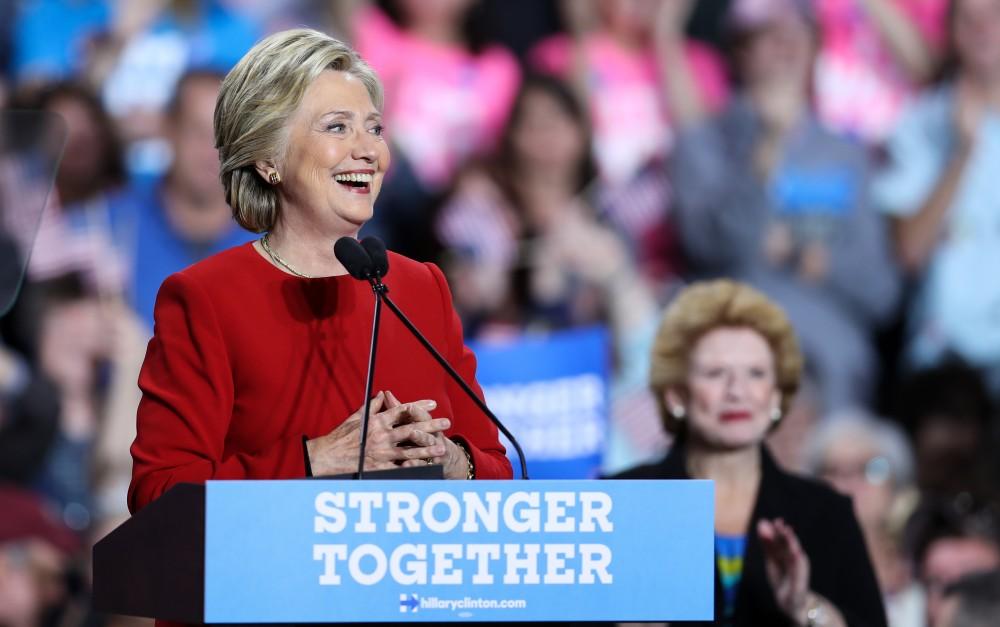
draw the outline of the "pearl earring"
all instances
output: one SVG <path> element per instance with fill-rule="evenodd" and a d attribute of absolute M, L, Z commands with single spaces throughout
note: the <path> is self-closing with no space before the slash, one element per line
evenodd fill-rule
<path fill-rule="evenodd" d="M 782 412 L 780 406 L 774 406 L 771 411 L 771 418 L 772 422 L 776 423 L 780 421 L 783 417 Z"/>

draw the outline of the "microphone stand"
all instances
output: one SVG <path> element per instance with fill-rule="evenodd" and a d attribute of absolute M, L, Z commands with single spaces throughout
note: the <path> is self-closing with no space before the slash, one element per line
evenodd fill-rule
<path fill-rule="evenodd" d="M 375 298 L 373 322 L 371 337 L 365 392 L 364 408 L 361 425 L 361 436 L 357 476 L 359 480 L 364 478 L 364 465 L 371 405 L 372 389 L 374 377 L 378 335 L 380 323 L 382 299 L 380 297 L 380 291 L 385 289 L 383 284 L 371 280 L 371 285 Z"/>
<path fill-rule="evenodd" d="M 389 308 L 397 318 L 434 358 L 458 385 L 463 391 L 503 434 L 515 448 L 519 459 L 522 479 L 527 480 L 528 476 L 524 454 L 516 439 L 484 402 L 471 388 L 453 367 L 414 325 L 392 300 L 388 295 L 388 287 L 382 283 L 380 277 L 368 278 L 378 302 L 384 301 Z M 379 308 L 377 303 L 376 308 L 376 320 L 379 314 Z M 362 452 L 364 449 L 364 440 L 362 440 Z M 372 350 L 374 351 L 374 337 Z M 367 418 L 367 404 L 366 406 L 366 420 Z"/>

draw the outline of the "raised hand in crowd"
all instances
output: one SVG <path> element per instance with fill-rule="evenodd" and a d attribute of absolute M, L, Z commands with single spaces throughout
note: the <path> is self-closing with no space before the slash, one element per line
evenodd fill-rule
<path fill-rule="evenodd" d="M 899 5 L 892 0 L 858 0 L 859 5 L 866 11 L 898 65 L 914 83 L 921 83 L 930 80 L 938 64 L 937 54 Z"/>
<path fill-rule="evenodd" d="M 940 241 L 947 223 L 947 218 L 954 203 L 974 152 L 986 113 L 991 104 L 990 88 L 969 75 L 960 75 L 955 82 L 955 92 L 952 123 L 956 137 L 946 166 L 933 189 L 917 212 L 898 221 L 896 232 L 898 254 L 904 268 L 912 273 L 921 271 L 929 262 Z M 1000 111 L 1000 99 L 994 98 L 996 108 Z"/>
<path fill-rule="evenodd" d="M 668 105 L 674 124 L 681 126 L 696 124 L 707 116 L 707 108 L 699 91 L 686 54 L 686 27 L 693 11 L 694 4 L 693 0 L 668 0 L 659 2 L 656 13 L 653 32 L 655 49 L 660 60 L 661 80 L 664 89 L 665 101 Z"/>

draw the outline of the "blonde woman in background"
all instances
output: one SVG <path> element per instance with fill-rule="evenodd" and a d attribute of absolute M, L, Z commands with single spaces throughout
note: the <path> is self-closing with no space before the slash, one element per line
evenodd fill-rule
<path fill-rule="evenodd" d="M 803 363 L 794 331 L 782 310 L 756 290 L 728 279 L 691 285 L 667 308 L 653 348 L 650 384 L 661 409 L 664 427 L 676 437 L 673 448 L 663 460 L 615 475 L 623 479 L 707 479 L 715 481 L 716 534 L 716 625 L 792 625 L 885 626 L 886 622 L 882 601 L 860 528 L 848 500 L 818 482 L 790 474 L 776 464 L 763 441 L 769 432 L 779 425 L 798 388 Z"/>

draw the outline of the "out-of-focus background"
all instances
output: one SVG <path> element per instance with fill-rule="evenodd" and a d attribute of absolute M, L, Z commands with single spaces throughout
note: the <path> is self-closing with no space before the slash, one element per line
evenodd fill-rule
<path fill-rule="evenodd" d="M 0 332 L 0 625 L 97 625 L 134 621 L 95 614 L 88 605 L 89 547 L 125 519 L 138 393 L 136 378 L 152 328 L 154 298 L 163 278 L 203 258 L 256 237 L 236 227 L 222 194 L 211 127 L 221 78 L 259 38 L 278 30 L 307 25 L 351 42 L 383 78 L 393 164 L 366 233 L 382 236 L 391 249 L 444 267 L 490 403 L 522 441 L 535 477 L 594 477 L 658 457 L 670 447 L 645 381 L 649 350 L 660 314 L 680 286 L 702 277 L 731 276 L 750 283 L 781 303 L 795 324 L 806 357 L 807 383 L 770 445 L 785 466 L 821 477 L 853 497 L 894 626 L 922 626 L 948 583 L 968 572 L 1000 566 L 997 439 L 1000 390 L 1000 0 L 1 0 L 0 7 L 0 101 L 7 112 L 0 155 L 0 222 L 4 239 L 0 294 L 17 294 Z M 49 191 L 61 133 L 66 143 Z"/>

